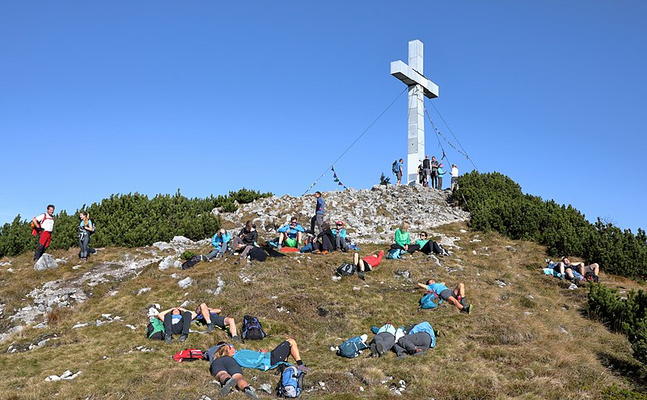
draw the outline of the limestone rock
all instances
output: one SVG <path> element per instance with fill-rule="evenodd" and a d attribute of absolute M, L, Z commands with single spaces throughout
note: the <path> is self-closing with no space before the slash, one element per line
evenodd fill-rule
<path fill-rule="evenodd" d="M 47 254 L 43 254 L 37 262 L 35 263 L 34 268 L 35 270 L 42 271 L 53 268 L 57 268 L 59 266 L 58 265 L 51 255 Z"/>

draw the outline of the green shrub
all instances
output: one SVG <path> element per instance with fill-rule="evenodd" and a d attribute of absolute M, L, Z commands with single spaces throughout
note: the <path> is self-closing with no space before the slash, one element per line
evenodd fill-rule
<path fill-rule="evenodd" d="M 459 178 L 459 186 L 454 197 L 459 205 L 471 212 L 470 226 L 474 229 L 487 232 L 493 230 L 514 239 L 531 240 L 546 246 L 550 256 L 561 256 L 565 255 L 582 257 L 589 263 L 597 262 L 607 272 L 633 278 L 647 276 L 647 234 L 640 228 L 635 236 L 630 230 L 622 230 L 608 223 L 602 223 L 599 219 L 594 225 L 587 221 L 584 215 L 570 205 L 566 206 L 556 204 L 553 200 L 544 201 L 539 197 L 522 193 L 521 187 L 509 178 L 499 173 L 481 174 L 475 171 Z"/>

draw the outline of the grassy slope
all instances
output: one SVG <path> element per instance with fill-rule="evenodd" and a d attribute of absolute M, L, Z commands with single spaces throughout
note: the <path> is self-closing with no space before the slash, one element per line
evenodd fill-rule
<path fill-rule="evenodd" d="M 40 349 L 0 355 L 0 366 L 5 379 L 0 380 L 0 399 L 76 398 L 81 399 L 142 399 L 165 398 L 198 399 L 205 395 L 213 398 L 218 394 L 205 362 L 177 364 L 168 357 L 182 348 L 206 348 L 227 336 L 221 330 L 212 335 L 192 334 L 184 345 L 145 340 L 146 311 L 152 302 L 167 307 L 189 300 L 193 307 L 203 300 L 241 321 L 246 312 L 262 319 L 270 337 L 262 342 L 247 342 L 248 348 L 272 348 L 288 334 L 299 342 L 304 361 L 313 369 L 305 382 L 316 389 L 303 398 L 349 399 L 394 397 L 388 388 L 403 378 L 408 386 L 401 397 L 415 399 L 599 399 L 602 389 L 612 384 L 631 385 L 646 377 L 632 357 L 628 340 L 585 317 L 585 289 L 570 291 L 557 280 L 541 275 L 538 268 L 543 267 L 544 249 L 532 243 L 510 241 L 495 234 L 479 235 L 480 242 L 471 242 L 478 234 L 460 232 L 466 226 L 457 223 L 436 229 L 447 235 L 461 237 L 460 248 L 439 267 L 420 253 L 401 261 L 385 260 L 379 270 L 367 274 L 366 283 L 353 276 L 336 283 L 330 278 L 335 267 L 350 257 L 346 254 L 294 256 L 243 266 L 243 272 L 255 281 L 244 285 L 240 278 L 241 266 L 234 266 L 231 260 L 200 264 L 191 271 L 161 270 L 151 264 L 136 278 L 86 289 L 93 293 L 91 299 L 73 310 L 56 310 L 47 329 L 27 329 L 2 345 L 35 343 L 46 335 L 57 335 Z M 336 357 L 328 348 L 387 321 L 398 325 L 426 320 L 446 334 L 426 356 L 396 360 L 394 354 L 378 359 L 357 358 L 350 360 Z M 34 272 L 27 254 L 13 260 L 14 273 L 0 272 L 0 297 L 8 310 L 26 304 L 24 294 L 48 281 L 82 274 L 101 261 L 118 260 L 126 252 L 133 254 L 136 250 L 108 249 L 78 270 L 72 270 L 73 262 L 54 271 Z M 422 281 L 431 276 L 450 285 L 462 280 L 467 285 L 469 301 L 475 305 L 475 312 L 468 316 L 444 306 L 434 311 L 417 311 L 417 300 L 422 293 L 415 289 L 415 281 Z M 72 330 L 73 324 L 97 320 L 103 312 L 122 317 L 124 321 Z M 274 387 L 277 377 L 270 372 L 245 371 L 255 388 L 266 382 Z M 84 372 L 73 381 L 45 382 L 47 376 L 68 370 Z M 196 283 L 185 291 L 179 289 L 171 273 L 192 277 Z M 395 269 L 410 269 L 414 283 L 393 275 Z M 632 283 L 603 275 L 603 280 L 617 286 L 631 287 Z M 216 288 L 218 276 L 227 283 L 217 298 L 207 292 Z M 73 257 L 75 249 L 54 252 L 54 257 Z M 143 345 L 156 351 L 143 353 L 136 348 Z M 137 296 L 143 286 L 153 290 Z M 360 253 L 379 250 L 369 246 Z M 133 332 L 125 324 L 138 326 Z M 497 279 L 508 284 L 500 288 Z M 621 377 L 631 370 L 630 379 Z M 244 398 L 238 393 L 229 398 Z"/>

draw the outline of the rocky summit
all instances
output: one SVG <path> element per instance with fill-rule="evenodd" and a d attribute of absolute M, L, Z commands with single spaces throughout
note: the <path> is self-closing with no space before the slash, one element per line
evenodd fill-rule
<path fill-rule="evenodd" d="M 322 194 L 325 204 L 325 220 L 331 223 L 341 219 L 353 242 L 383 244 L 392 243 L 394 230 L 405 221 L 410 222 L 412 232 L 429 231 L 436 227 L 454 222 L 467 221 L 470 214 L 457 207 L 452 206 L 452 192 L 448 190 L 443 191 L 419 186 L 395 185 L 377 185 L 369 189 L 326 192 Z M 316 201 L 313 193 L 300 197 L 286 195 L 260 199 L 252 203 L 241 205 L 235 213 L 222 213 L 217 209 L 213 210 L 214 214 L 220 215 L 226 228 L 238 229 L 247 220 L 252 220 L 256 225 L 261 237 L 269 239 L 277 227 L 287 223 L 292 216 L 297 216 L 301 224 L 308 229 L 313 215 Z"/>

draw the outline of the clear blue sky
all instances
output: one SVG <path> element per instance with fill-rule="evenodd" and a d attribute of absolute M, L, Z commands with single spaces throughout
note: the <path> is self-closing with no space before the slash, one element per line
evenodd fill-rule
<path fill-rule="evenodd" d="M 178 188 L 189 197 L 223 194 L 243 187 L 282 194 L 301 195 L 405 88 L 390 72 L 390 61 L 407 60 L 407 41 L 419 38 L 425 45 L 425 75 L 440 86 L 440 97 L 432 101 L 481 172 L 499 171 L 517 181 L 526 192 L 575 206 L 591 220 L 600 216 L 623 228 L 647 227 L 647 214 L 644 210 L 647 100 L 647 2 L 641 0 L 599 1 L 384 1 L 155 1 L 0 1 L 0 133 L 0 223 L 12 220 L 18 214 L 30 219 L 51 203 L 70 212 L 115 193 L 174 193 Z M 334 167 L 344 185 L 363 189 L 378 182 L 381 171 L 389 175 L 392 160 L 406 156 L 407 96 L 403 95 Z M 473 168 L 469 161 L 446 145 L 448 158 L 466 173 Z M 441 155 L 433 130 L 427 125 L 427 154 Z M 329 172 L 315 187 L 325 192 L 337 188 Z M 431 117 L 448 139 L 452 136 L 428 102 Z"/>

